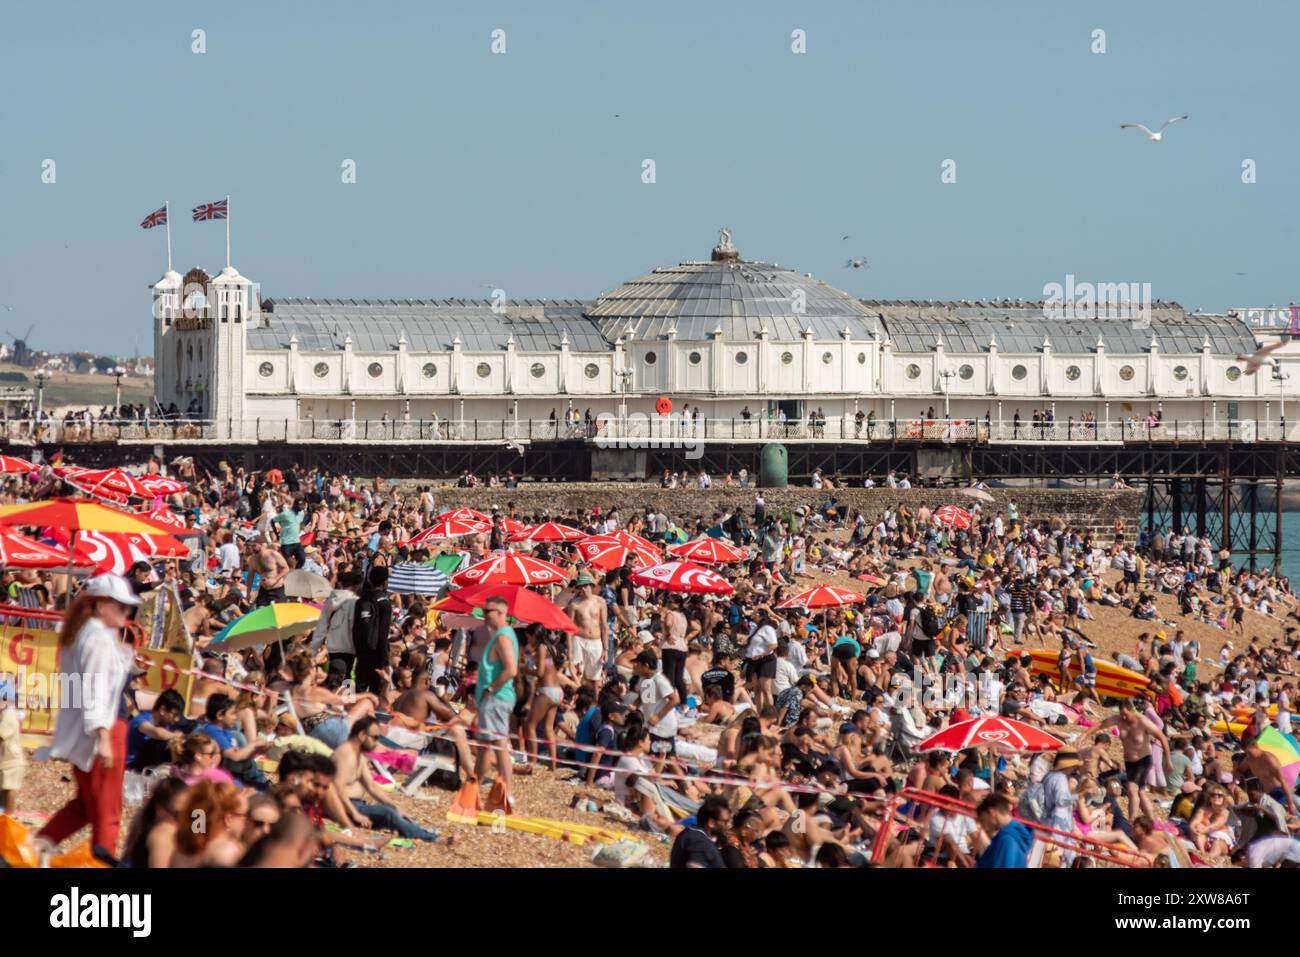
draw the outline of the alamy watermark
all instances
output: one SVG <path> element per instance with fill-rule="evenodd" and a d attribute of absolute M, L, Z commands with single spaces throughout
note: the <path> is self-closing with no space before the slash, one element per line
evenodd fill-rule
<path fill-rule="evenodd" d="M 673 411 L 664 414 L 633 412 L 624 418 L 612 413 L 600 413 L 594 420 L 594 443 L 598 448 L 635 450 L 654 449 L 683 449 L 687 460 L 701 459 L 709 420 L 706 416 Z"/>
<path fill-rule="evenodd" d="M 1124 282 L 1114 283 L 1076 283 L 1074 274 L 1067 274 L 1065 284 L 1050 282 L 1043 287 L 1043 314 L 1045 318 L 1059 320 L 1117 319 L 1129 321 L 1135 329 L 1149 328 L 1151 324 L 1151 283 Z"/>

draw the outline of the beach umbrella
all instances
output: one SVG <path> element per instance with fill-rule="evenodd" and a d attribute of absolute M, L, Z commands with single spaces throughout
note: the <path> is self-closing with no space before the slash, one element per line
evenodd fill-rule
<path fill-rule="evenodd" d="M 944 750 L 956 752 L 972 748 L 1011 752 L 1029 751 L 1033 752 L 1057 750 L 1064 746 L 1064 742 L 1034 726 L 1014 719 L 997 716 L 984 716 L 956 723 L 930 736 L 914 747 L 914 751 Z"/>
<path fill-rule="evenodd" d="M 740 562 L 746 560 L 746 551 L 723 539 L 706 536 L 684 543 L 669 547 L 668 552 L 678 557 L 705 564 Z"/>
<path fill-rule="evenodd" d="M 525 527 L 524 523 L 516 519 L 508 517 L 498 519 L 498 523 L 506 535 L 510 536 L 521 532 Z"/>
<path fill-rule="evenodd" d="M 587 533 L 579 529 L 556 522 L 545 522 L 540 524 L 523 528 L 509 535 L 509 540 L 513 542 L 529 541 L 534 542 L 574 542 L 588 537 Z"/>
<path fill-rule="evenodd" d="M 308 604 L 293 602 L 279 602 L 256 609 L 231 623 L 221 630 L 205 650 L 224 653 L 291 638 L 312 630 L 320 616 L 320 609 Z"/>
<path fill-rule="evenodd" d="M 0 531 L 0 565 L 7 569 L 17 568 L 28 569 L 49 569 L 67 566 L 70 556 L 65 550 L 46 544 L 13 531 Z"/>
<path fill-rule="evenodd" d="M 438 595 L 449 585 L 450 579 L 447 573 L 434 565 L 415 562 L 406 562 L 394 565 L 390 570 L 387 587 L 390 592 L 420 595 Z"/>
<path fill-rule="evenodd" d="M 934 521 L 960 529 L 970 529 L 973 522 L 973 517 L 971 513 L 955 505 L 945 505 L 934 512 Z"/>
<path fill-rule="evenodd" d="M 112 497 L 154 498 L 156 494 L 138 478 L 123 470 L 114 468 L 110 469 L 84 471 L 72 476 L 66 476 L 65 480 L 80 490 L 95 495 L 108 494 Z"/>
<path fill-rule="evenodd" d="M 472 520 L 447 518 L 438 520 L 415 536 L 407 544 L 412 547 L 418 546 L 430 541 L 455 538 L 478 533 L 490 532 L 491 524 Z"/>
<path fill-rule="evenodd" d="M 1300 750 L 1294 737 L 1284 734 L 1270 724 L 1255 739 L 1261 750 L 1271 754 L 1278 759 L 1285 780 L 1289 789 L 1294 790 L 1298 776 L 1300 776 Z"/>
<path fill-rule="evenodd" d="M 316 573 L 300 569 L 295 569 L 286 575 L 283 582 L 283 586 L 287 597 L 305 599 L 311 601 L 322 601 L 332 592 L 332 586 L 326 578 Z"/>
<path fill-rule="evenodd" d="M 800 608 L 809 609 L 834 607 L 865 602 L 865 596 L 855 591 L 828 585 L 818 585 L 781 602 L 777 607 L 782 608 Z"/>
<path fill-rule="evenodd" d="M 184 530 L 188 528 L 184 518 L 167 508 L 163 507 L 144 513 L 147 518 L 169 529 L 176 530 Z"/>
<path fill-rule="evenodd" d="M 10 456 L 6 455 L 0 455 L 0 473 L 7 474 L 22 474 L 37 471 L 39 467 L 28 461 Z"/>
<path fill-rule="evenodd" d="M 437 516 L 437 520 L 458 520 L 484 523 L 490 525 L 492 521 L 492 516 L 481 511 L 466 507 L 462 507 L 442 513 Z"/>
<path fill-rule="evenodd" d="M 654 547 L 627 540 L 638 538 L 635 536 L 617 537 L 611 534 L 590 536 L 577 543 L 577 549 L 587 563 L 601 570 L 608 571 L 622 566 L 631 558 L 633 565 L 654 565 L 660 563 L 663 559 L 662 553 Z"/>
<path fill-rule="evenodd" d="M 668 591 L 692 594 L 731 594 L 735 587 L 717 572 L 685 560 L 674 560 L 639 569 L 629 575 L 629 580 L 635 584 Z"/>
<path fill-rule="evenodd" d="M 139 479 L 139 483 L 156 495 L 165 496 L 185 492 L 188 488 L 187 484 L 176 479 L 155 475 L 146 475 Z"/>
<path fill-rule="evenodd" d="M 53 474 L 61 478 L 66 478 L 92 470 L 87 467 L 72 465 L 57 465 L 52 467 Z"/>
<path fill-rule="evenodd" d="M 960 493 L 967 496 L 983 502 L 990 503 L 996 502 L 994 496 L 982 489 L 973 486 L 960 489 Z"/>
<path fill-rule="evenodd" d="M 516 585 L 497 584 L 493 585 L 473 585 L 455 590 L 434 606 L 437 610 L 460 614 L 467 614 L 484 607 L 488 598 L 499 597 L 506 599 L 508 615 L 520 621 L 527 623 L 537 623 L 548 629 L 577 634 L 580 630 L 567 613 L 553 602 L 543 596 L 524 587 Z"/>
<path fill-rule="evenodd" d="M 85 531 L 119 532 L 152 535 L 167 534 L 171 529 L 153 521 L 146 516 L 121 511 L 92 500 L 62 497 L 21 504 L 0 506 L 0 526 L 35 526 L 64 528 L 74 532 Z"/>
<path fill-rule="evenodd" d="M 568 573 L 552 563 L 527 555 L 512 553 L 505 553 L 492 556 L 452 576 L 451 583 L 459 587 L 481 584 L 542 585 L 568 581 Z"/>

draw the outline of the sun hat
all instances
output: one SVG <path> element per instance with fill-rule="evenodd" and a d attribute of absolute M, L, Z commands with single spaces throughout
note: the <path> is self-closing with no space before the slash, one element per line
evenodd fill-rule
<path fill-rule="evenodd" d="M 1059 771 L 1082 766 L 1082 762 L 1077 752 L 1073 751 L 1061 750 L 1056 755 L 1053 764 L 1053 769 Z"/>
<path fill-rule="evenodd" d="M 579 572 L 574 581 L 575 586 L 594 585 L 595 581 L 592 575 L 588 571 L 584 570 Z"/>
<path fill-rule="evenodd" d="M 86 584 L 83 593 L 91 596 L 111 599 L 121 604 L 134 607 L 141 605 L 141 600 L 133 591 L 124 578 L 111 572 L 92 577 Z"/>

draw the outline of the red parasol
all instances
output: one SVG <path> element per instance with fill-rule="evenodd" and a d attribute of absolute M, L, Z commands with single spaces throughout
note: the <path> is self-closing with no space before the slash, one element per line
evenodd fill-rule
<path fill-rule="evenodd" d="M 39 467 L 25 460 L 6 455 L 0 455 L 0 473 L 9 474 L 17 474 L 26 473 L 37 471 Z"/>
<path fill-rule="evenodd" d="M 483 512 L 468 507 L 464 507 L 445 512 L 437 516 L 438 521 L 451 519 L 484 523 L 490 525 L 492 521 L 492 516 Z"/>
<path fill-rule="evenodd" d="M 188 527 L 185 522 L 184 518 L 167 508 L 159 508 L 146 513 L 147 518 L 161 525 L 177 530 L 186 530 Z"/>
<path fill-rule="evenodd" d="M 818 585 L 781 602 L 777 607 L 782 608 L 802 608 L 806 609 L 835 607 L 865 602 L 865 596 L 855 591 L 828 585 Z"/>
<path fill-rule="evenodd" d="M 588 537 L 587 533 L 579 529 L 556 522 L 545 522 L 534 526 L 526 527 L 510 535 L 509 540 L 513 542 L 529 541 L 534 542 L 574 542 Z"/>
<path fill-rule="evenodd" d="M 663 557 L 659 550 L 648 544 L 642 545 L 636 536 L 617 537 L 613 534 L 590 536 L 579 542 L 577 547 L 584 560 L 600 570 L 609 571 L 622 566 L 630 559 L 634 565 L 655 565 L 662 561 Z"/>
<path fill-rule="evenodd" d="M 105 469 L 80 472 L 71 476 L 65 476 L 65 480 L 80 490 L 93 495 L 103 495 L 109 498 L 120 500 L 124 497 L 147 498 L 155 498 L 155 493 L 137 478 L 121 469 Z"/>
<path fill-rule="evenodd" d="M 552 563 L 531 556 L 513 553 L 505 553 L 490 557 L 452 576 L 451 582 L 458 587 L 483 584 L 541 585 L 565 582 L 569 577 L 567 573 Z"/>
<path fill-rule="evenodd" d="M 914 747 L 915 751 L 944 750 L 955 752 L 975 748 L 1015 752 L 1020 751 L 1045 751 L 1056 750 L 1064 746 L 1064 742 L 1033 726 L 1017 720 L 998 716 L 987 716 L 956 723 L 924 740 Z"/>
<path fill-rule="evenodd" d="M 528 623 L 538 623 L 549 629 L 575 634 L 581 630 L 564 611 L 547 598 L 522 586 L 506 584 L 474 585 L 456 590 L 435 605 L 436 610 L 457 613 L 467 613 L 476 608 L 482 608 L 490 597 L 504 597 L 508 603 L 508 614 L 517 620 Z"/>
<path fill-rule="evenodd" d="M 516 519 L 507 517 L 498 519 L 498 523 L 507 536 L 510 536 L 520 532 L 525 528 L 524 523 Z"/>
<path fill-rule="evenodd" d="M 185 492 L 188 488 L 187 484 L 176 479 L 155 475 L 146 475 L 139 479 L 140 484 L 144 486 L 156 495 L 166 496 Z"/>
<path fill-rule="evenodd" d="M 640 569 L 629 575 L 629 580 L 635 584 L 675 592 L 695 594 L 731 594 L 735 587 L 718 573 L 688 561 L 676 560 Z"/>
<path fill-rule="evenodd" d="M 741 562 L 747 558 L 745 550 L 723 539 L 706 536 L 685 543 L 669 547 L 668 551 L 675 556 L 706 564 Z"/>
<path fill-rule="evenodd" d="M 462 537 L 471 534 L 490 532 L 490 524 L 481 522 L 449 518 L 438 520 L 415 536 L 408 543 L 409 547 L 422 545 L 430 541 Z"/>
<path fill-rule="evenodd" d="M 934 518 L 936 522 L 960 529 L 970 529 L 973 523 L 973 516 L 970 512 L 955 505 L 946 505 L 934 511 Z"/>
<path fill-rule="evenodd" d="M 13 531 L 5 530 L 0 533 L 0 565 L 5 568 L 46 569 L 66 567 L 69 561 L 69 556 L 66 550 L 51 546 Z"/>

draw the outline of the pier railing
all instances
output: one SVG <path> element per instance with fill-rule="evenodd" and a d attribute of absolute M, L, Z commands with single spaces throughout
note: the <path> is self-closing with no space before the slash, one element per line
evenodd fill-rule
<path fill-rule="evenodd" d="M 63 420 L 0 420 L 0 442 L 19 444 L 274 442 L 303 443 L 390 442 L 489 444 L 579 441 L 601 446 L 633 448 L 700 442 L 820 442 L 990 444 L 1119 444 L 1300 442 L 1300 420 L 1180 420 L 1128 419 L 1105 422 L 910 418 L 857 420 L 851 416 L 793 420 L 659 416 L 600 417 L 573 422 L 545 419 L 299 419 L 263 418 L 228 421 L 181 419 L 86 420 L 80 417 Z"/>

